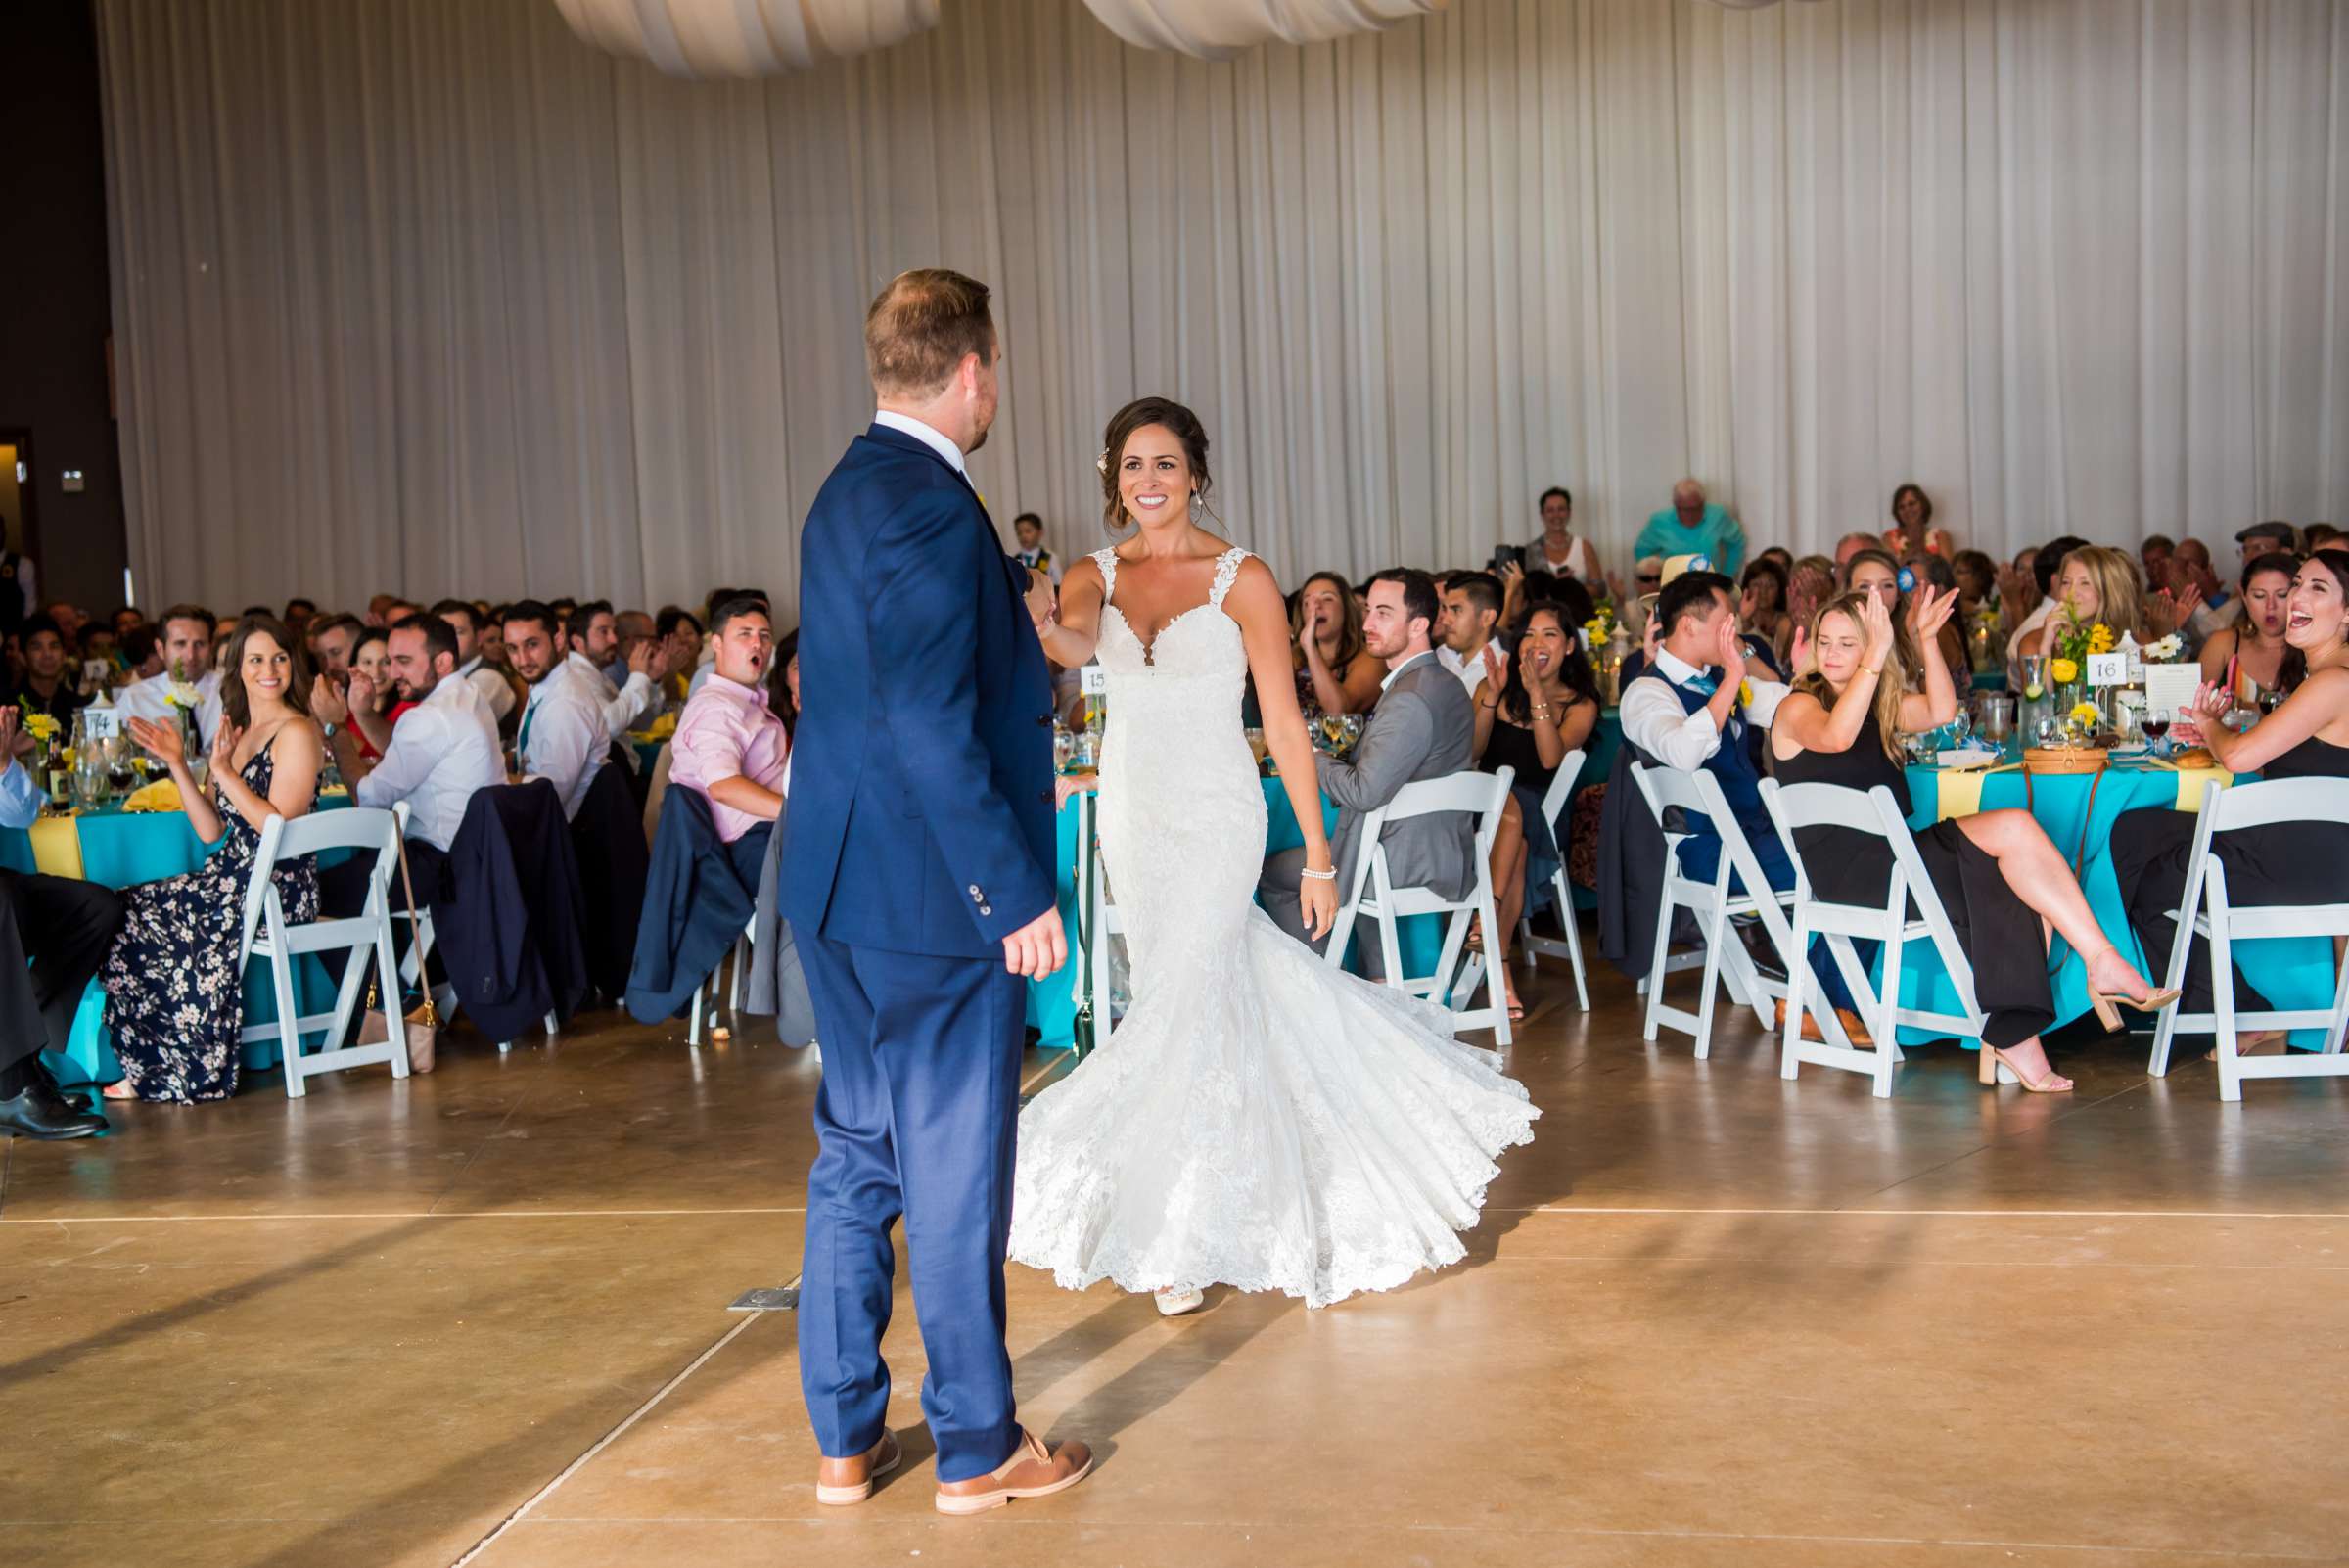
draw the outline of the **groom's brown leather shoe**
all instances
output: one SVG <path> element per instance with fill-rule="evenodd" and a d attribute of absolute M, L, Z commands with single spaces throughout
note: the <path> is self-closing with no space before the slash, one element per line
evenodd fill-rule
<path fill-rule="evenodd" d="M 875 1480 L 898 1467 L 903 1455 L 894 1435 L 886 1429 L 873 1447 L 859 1454 L 842 1458 L 824 1457 L 820 1460 L 816 1490 L 818 1503 L 830 1505 L 849 1505 L 866 1500 L 871 1495 Z"/>
<path fill-rule="evenodd" d="M 974 1514 L 1004 1505 L 1014 1499 L 1039 1498 L 1063 1491 L 1082 1480 L 1092 1467 L 1092 1457 L 1085 1444 L 1071 1439 L 1053 1451 L 1032 1432 L 1023 1429 L 1021 1440 L 1009 1457 L 990 1474 L 939 1485 L 935 1500 L 938 1511 L 952 1515 Z"/>

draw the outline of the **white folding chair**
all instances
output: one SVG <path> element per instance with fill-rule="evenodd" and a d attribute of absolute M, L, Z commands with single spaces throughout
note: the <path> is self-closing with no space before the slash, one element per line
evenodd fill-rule
<path fill-rule="evenodd" d="M 2242 1080 L 2349 1076 L 2349 1055 L 2343 1052 L 2345 1031 L 2349 1031 L 2349 965 L 2337 972 L 2332 1008 L 2241 1012 L 2236 1009 L 2232 949 L 2234 941 L 2285 937 L 2337 937 L 2349 934 L 2349 902 L 2304 905 L 2236 905 L 2230 897 L 2224 860 L 2211 852 L 2216 835 L 2246 828 L 2298 822 L 2336 825 L 2349 820 L 2349 780 L 2308 777 L 2206 789 L 2198 816 L 2181 908 L 2171 916 L 2177 927 L 2163 986 L 2183 988 L 2194 935 L 2207 940 L 2214 1012 L 2188 1014 L 2174 1005 L 2160 1017 L 2148 1070 L 2152 1077 L 2166 1076 L 2176 1033 L 2215 1034 L 2221 1100 L 2240 1101 Z M 2236 1050 L 2237 1030 L 2290 1030 L 2323 1027 L 2326 1032 L 2321 1051 L 2244 1058 Z"/>
<path fill-rule="evenodd" d="M 304 1097 L 306 1078 L 350 1067 L 389 1062 L 396 1079 L 409 1076 L 390 916 L 390 891 L 396 873 L 400 817 L 385 809 L 354 808 L 312 812 L 292 822 L 273 814 L 265 821 L 244 902 L 239 971 L 255 956 L 268 960 L 277 1016 L 273 1021 L 244 1026 L 242 1039 L 248 1042 L 273 1038 L 279 1043 L 288 1097 Z M 271 874 L 278 864 L 338 848 L 375 855 L 362 911 L 356 916 L 291 923 Z M 349 951 L 334 1009 L 326 1013 L 298 1015 L 295 989 L 295 966 L 302 953 Z M 368 974 L 367 950 L 371 949 L 386 1012 L 393 1024 L 388 1041 L 343 1046 Z M 325 1043 L 319 1051 L 304 1055 L 300 1036 L 323 1026 Z"/>
<path fill-rule="evenodd" d="M 1809 963 L 1788 963 L 1789 984 L 1779 1076 L 1794 1080 L 1803 1061 L 1869 1076 L 1876 1098 L 1891 1095 L 1893 1069 L 1903 1058 L 1895 1039 L 1900 1025 L 1934 1029 L 1952 1037 L 1980 1039 L 1983 1022 L 1970 966 L 1890 789 L 1880 785 L 1866 792 L 1826 784 L 1783 786 L 1766 778 L 1760 795 L 1797 875 L 1788 951 L 1806 953 L 1813 936 L 1822 937 L 1877 1045 L 1873 1051 L 1802 1039 L 1800 1022 L 1806 1009 L 1820 1020 L 1822 1032 L 1835 1024 L 1834 1008 L 1815 993 Z M 1795 836 L 1799 828 L 1836 826 L 1886 840 L 1894 861 L 1882 905 L 1836 903 L 1816 899 Z M 1958 995 L 1961 1014 L 1902 1007 L 1904 942 L 1930 940 Z M 1882 984 L 1872 985 L 1852 945 L 1855 938 L 1882 943 Z M 2016 1075 L 2000 1063 L 2001 1082 L 2015 1083 Z M 1912 901 L 1919 918 L 1906 916 Z"/>
<path fill-rule="evenodd" d="M 1472 958 L 1463 971 L 1461 958 L 1471 922 L 1481 917 L 1484 932 L 1497 933 L 1490 868 L 1492 849 L 1507 800 L 1513 769 L 1503 768 L 1494 775 L 1472 770 L 1405 785 L 1388 805 L 1370 813 L 1364 823 L 1353 884 L 1329 936 L 1324 961 L 1340 966 L 1358 915 L 1368 915 L 1375 920 L 1387 984 L 1452 1008 L 1457 1029 L 1492 1028 L 1501 1048 L 1513 1043 L 1503 981 L 1497 967 Z M 1462 899 L 1450 899 L 1425 887 L 1394 887 L 1382 838 L 1386 826 L 1420 815 L 1462 812 L 1475 817 L 1473 885 Z M 1397 920 L 1421 913 L 1448 915 L 1441 952 L 1432 974 L 1406 977 L 1400 956 Z M 1488 1006 L 1472 1011 L 1465 1006 L 1481 977 Z"/>
<path fill-rule="evenodd" d="M 1664 1025 L 1691 1035 L 1697 1059 L 1708 1058 L 1718 981 L 1726 986 L 1733 1001 L 1752 1010 L 1766 1031 L 1775 1026 L 1772 1002 L 1787 997 L 1787 984 L 1764 977 L 1729 925 L 1733 919 L 1750 915 L 1762 926 L 1790 977 L 1804 961 L 1804 949 L 1793 945 L 1786 913 L 1796 895 L 1772 889 L 1716 778 L 1708 771 L 1646 766 L 1635 761 L 1630 771 L 1665 836 L 1662 887 L 1645 995 L 1643 1038 L 1653 1043 Z M 1698 921 L 1703 958 L 1699 1006 L 1694 1015 L 1664 1003 L 1662 977 L 1684 964 L 1670 958 L 1670 938 L 1676 910 L 1686 907 Z M 1682 873 L 1678 850 L 1692 835 L 1672 825 L 1688 816 L 1701 816 L 1711 823 L 1721 847 L 1713 879 L 1700 882 Z M 1849 1050 L 1852 1044 L 1833 1008 L 1823 1008 L 1819 1025 L 1831 1043 Z"/>
<path fill-rule="evenodd" d="M 1589 1012 L 1586 969 L 1579 937 L 1579 923 L 1567 869 L 1566 814 L 1585 761 L 1585 753 L 1578 749 L 1566 754 L 1544 797 L 1541 810 L 1559 853 L 1559 866 L 1552 878 L 1554 909 L 1563 934 L 1562 940 L 1536 936 L 1531 923 L 1529 888 L 1528 912 L 1520 921 L 1519 944 L 1532 963 L 1542 956 L 1564 957 L 1570 962 L 1581 1011 Z"/>

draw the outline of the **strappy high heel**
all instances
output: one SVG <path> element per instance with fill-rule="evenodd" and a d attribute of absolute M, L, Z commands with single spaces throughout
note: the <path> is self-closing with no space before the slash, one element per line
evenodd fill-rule
<path fill-rule="evenodd" d="M 2055 1082 L 2061 1077 L 2050 1065 L 2045 1075 L 2036 1081 L 2025 1076 L 2020 1068 L 2003 1051 L 1984 1042 L 1978 1054 L 1978 1080 L 1984 1086 L 1996 1085 L 2002 1066 L 2028 1091 L 2034 1093 L 2069 1092 L 2077 1085 L 2066 1080 L 2060 1088 L 2055 1087 Z"/>
<path fill-rule="evenodd" d="M 2156 1013 L 2176 1004 L 2182 993 L 2178 988 L 2152 990 L 2148 981 L 2148 993 L 2142 999 L 2100 991 L 2091 979 L 2087 986 L 2089 997 L 2096 1017 L 2108 1033 L 2117 1032 L 2123 1027 L 2116 1004 L 2143 1013 Z M 2107 954 L 2117 954 L 2117 947 L 2109 945 L 2088 958 L 2084 966 L 2085 973 L 2093 976 L 2094 964 Z"/>

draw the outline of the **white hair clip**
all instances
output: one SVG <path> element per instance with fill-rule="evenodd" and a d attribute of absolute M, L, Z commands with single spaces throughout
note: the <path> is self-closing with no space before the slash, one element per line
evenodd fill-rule
<path fill-rule="evenodd" d="M 1110 457 L 1109 451 L 1105 448 L 1098 456 L 1096 460 L 1096 470 L 1105 476 L 1109 471 Z"/>

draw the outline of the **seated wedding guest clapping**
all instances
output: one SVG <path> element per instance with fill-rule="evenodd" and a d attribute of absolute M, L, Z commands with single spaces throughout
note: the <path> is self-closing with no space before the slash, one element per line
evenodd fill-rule
<path fill-rule="evenodd" d="M 1794 887 L 1794 871 L 1760 797 L 1763 740 L 1789 687 L 1751 674 L 1750 647 L 1738 629 L 1731 579 L 1723 574 L 1690 571 L 1674 577 L 1659 596 L 1651 628 L 1653 656 L 1646 672 L 1626 684 L 1619 709 L 1624 741 L 1633 756 L 1647 765 L 1712 773 L 1769 886 L 1781 892 Z M 1718 831 L 1699 818 L 1677 849 L 1682 874 L 1701 882 L 1716 877 L 1724 851 Z M 1836 1007 L 1855 1045 L 1868 1038 L 1849 1005 L 1850 993 L 1821 944 L 1814 944 L 1809 959 L 1825 997 Z M 1813 1036 L 1816 1026 L 1806 1017 L 1805 1033 Z"/>
<path fill-rule="evenodd" d="M 0 1134 L 48 1140 L 81 1137 L 107 1130 L 105 1119 L 63 1097 L 39 1057 L 44 1048 L 64 1051 L 85 985 L 97 972 L 123 918 L 120 898 L 103 886 L 75 879 L 0 870 Z M 34 824 L 46 797 L 17 758 L 20 716 L 16 709 L 0 706 L 0 827 L 25 831 Z"/>
<path fill-rule="evenodd" d="M 571 669 L 559 647 L 559 623 L 547 604 L 523 600 L 508 607 L 502 628 L 504 643 L 515 670 L 530 684 L 530 695 L 516 745 L 521 775 L 548 779 L 561 797 L 567 821 L 576 816 L 610 748 L 611 739 L 600 697 Z"/>
<path fill-rule="evenodd" d="M 714 609 L 709 633 L 714 651 L 712 675 L 685 707 L 674 737 L 669 784 L 697 790 L 709 799 L 720 841 L 746 847 L 738 853 L 755 886 L 765 840 L 783 804 L 790 743 L 783 717 L 771 708 L 766 681 L 774 651 L 770 617 L 763 601 L 740 595 Z"/>
<path fill-rule="evenodd" d="M 1913 835 L 1920 857 L 1973 970 L 1976 1000 L 1984 1013 L 1985 1083 L 1995 1077 L 1990 1058 L 2005 1062 L 2032 1092 L 2061 1092 L 2074 1086 L 2050 1069 L 2039 1037 L 2056 1018 L 2046 959 L 2050 927 L 2086 958 L 2091 991 L 2150 1008 L 2163 1002 L 2103 935 L 2070 867 L 2028 810 L 2000 808 L 1943 822 Z M 1884 785 L 1906 816 L 1911 806 L 1898 736 L 1945 724 L 1957 712 L 1956 684 L 1937 634 L 1955 609 L 1955 591 L 1915 589 L 1913 630 L 1925 675 L 1921 691 L 1900 682 L 1892 609 L 1879 594 L 1847 593 L 1818 612 L 1808 639 L 1811 665 L 1777 710 L 1769 735 L 1776 775 L 1783 784 L 1827 783 L 1863 791 Z M 1795 837 L 1816 896 L 1832 903 L 1878 904 L 1885 898 L 1894 858 L 1885 839 L 1841 826 L 1799 829 Z"/>
<path fill-rule="evenodd" d="M 456 675 L 468 681 L 486 704 L 494 720 L 502 720 L 515 707 L 519 698 L 503 672 L 488 665 L 479 645 L 481 626 L 479 612 L 467 601 L 449 597 L 433 606 L 430 615 L 446 623 L 454 635 L 457 660 Z"/>
<path fill-rule="evenodd" d="M 1440 587 L 1441 612 L 1436 635 L 1438 660 L 1458 678 L 1472 699 L 1497 697 L 1505 676 L 1505 650 L 1497 638 L 1504 593 L 1497 578 L 1482 572 L 1452 573 Z"/>
<path fill-rule="evenodd" d="M 216 623 L 213 614 L 199 606 L 182 604 L 166 609 L 159 620 L 163 641 L 164 672 L 123 688 L 115 700 L 122 714 L 158 723 L 178 723 L 177 709 L 183 706 L 193 708 L 202 743 L 207 748 L 218 730 L 222 714 L 219 676 L 215 669 L 212 647 Z"/>
<path fill-rule="evenodd" d="M 592 686 L 603 704 L 607 728 L 615 735 L 624 734 L 655 711 L 659 701 L 658 684 L 666 673 L 660 649 L 648 641 L 640 641 L 621 652 L 618 617 L 608 601 L 594 600 L 578 605 L 565 624 L 569 666 Z M 623 676 L 618 684 L 606 670 L 618 662 Z"/>
<path fill-rule="evenodd" d="M 2286 630 L 2290 594 L 2301 562 L 2293 555 L 2277 553 L 2257 557 L 2243 567 L 2237 595 L 2232 596 L 2240 608 L 2234 623 L 2221 627 L 2203 644 L 2199 659 L 2203 681 L 2225 690 L 2247 707 L 2257 707 L 2264 694 L 2280 690 L 2281 673 L 2288 649 Z M 2231 671 L 2234 685 L 2228 687 Z"/>
<path fill-rule="evenodd" d="M 25 715 L 43 715 L 56 720 L 69 739 L 73 713 L 87 702 L 68 669 L 68 657 L 64 638 L 55 622 L 45 615 L 36 615 L 24 623 L 21 638 L 24 670 L 10 701 Z"/>
<path fill-rule="evenodd" d="M 131 717 L 132 738 L 166 765 L 196 836 L 212 849 L 198 870 L 125 890 L 125 922 L 104 964 L 108 1019 L 125 1080 L 104 1091 L 109 1098 L 194 1101 L 227 1098 L 238 1088 L 245 994 L 240 957 L 243 900 L 255 864 L 261 829 L 272 813 L 293 821 L 314 808 L 325 743 L 308 712 L 309 679 L 299 642 L 273 618 L 249 617 L 238 623 L 228 641 L 228 671 L 219 688 L 220 721 L 210 747 L 207 787 L 198 787 L 176 723 Z M 290 921 L 313 920 L 317 909 L 316 868 L 308 858 L 276 868 L 276 888 Z"/>
<path fill-rule="evenodd" d="M 1561 607 L 1539 603 L 1533 608 L 1499 690 L 1483 689 L 1477 696 L 1474 743 L 1480 768 L 1497 773 L 1503 765 L 1514 769 L 1510 802 L 1493 848 L 1491 866 L 1498 925 L 1498 957 L 1512 1018 L 1523 1016 L 1507 962 L 1510 946 L 1531 887 L 1543 885 L 1562 864 L 1562 853 L 1543 811 L 1544 798 L 1567 753 L 1587 744 L 1600 710 L 1595 678 Z"/>
<path fill-rule="evenodd" d="M 381 761 L 372 762 L 362 754 L 348 728 L 346 695 L 323 674 L 314 687 L 313 715 L 333 728 L 329 745 L 357 807 L 387 809 L 403 801 L 410 808 L 406 832 L 412 881 L 420 900 L 427 901 L 439 881 L 439 868 L 476 791 L 506 782 L 496 721 L 478 685 L 462 676 L 459 640 L 447 617 L 437 614 L 401 620 L 389 632 L 388 671 L 399 696 L 412 705 L 392 730 Z M 322 906 L 331 918 L 356 914 L 363 905 L 373 857 L 356 855 L 320 875 Z M 365 690 L 363 677 L 350 683 L 353 694 Z"/>
<path fill-rule="evenodd" d="M 1711 570 L 1732 577 L 1743 566 L 1746 542 L 1743 527 L 1722 507 L 1709 502 L 1704 485 L 1690 477 L 1674 484 L 1671 505 L 1651 515 L 1635 539 L 1635 552 L 1637 556 L 1671 557 L 1692 555 L 1705 557 Z"/>
<path fill-rule="evenodd" d="M 2174 630 L 2187 610 L 2199 603 L 2200 594 L 2190 589 L 2185 599 L 2146 598 L 2139 565 L 2131 552 L 2094 545 L 2077 547 L 2063 556 L 2054 584 L 2060 607 L 2043 622 L 2036 635 L 2026 642 L 2026 652 L 2052 655 L 2073 626 L 2107 625 L 2116 642 L 2123 634 L 2133 635 L 2141 646 Z"/>
<path fill-rule="evenodd" d="M 2235 702 L 2222 687 L 2205 686 L 2194 716 L 2219 766 L 2238 774 L 2256 771 L 2262 780 L 2349 776 L 2349 551 L 2326 549 L 2301 563 L 2289 594 L 2284 636 L 2288 646 L 2279 680 L 2287 694 L 2280 706 L 2239 734 L 2222 721 Z M 2225 866 L 2230 899 L 2239 905 L 2337 902 L 2349 881 L 2349 825 L 2289 823 L 2241 829 L 2214 838 L 2213 850 Z M 2116 873 L 2132 925 L 2149 960 L 2171 952 L 2197 822 L 2191 813 L 2155 807 L 2125 812 L 2110 836 Z M 2209 944 L 2195 938 L 2184 984 L 2186 1011 L 2212 1011 Z M 2234 982 L 2238 1011 L 2267 1011 L 2272 1005 L 2237 973 Z M 2280 1035 L 2254 1032 L 2240 1037 L 2237 1048 L 2280 1047 Z"/>
<path fill-rule="evenodd" d="M 1363 613 L 1343 577 L 1333 573 L 1318 573 L 1308 578 L 1296 596 L 1292 613 L 1297 698 L 1305 715 L 1366 713 L 1378 702 L 1387 669 L 1366 649 Z"/>
<path fill-rule="evenodd" d="M 1383 693 L 1349 760 L 1315 753 L 1320 787 L 1341 812 L 1331 846 L 1340 902 L 1352 895 L 1366 815 L 1391 802 L 1405 784 L 1472 769 L 1476 713 L 1460 682 L 1436 660 L 1430 638 L 1440 611 L 1430 578 L 1415 570 L 1394 569 L 1372 576 L 1361 630 L 1365 660 L 1379 660 L 1387 671 Z M 1381 834 L 1394 886 L 1426 886 L 1449 899 L 1463 897 L 1474 883 L 1474 821 L 1460 813 L 1437 813 L 1391 824 Z M 1298 848 L 1270 857 L 1260 884 L 1261 902 L 1284 931 L 1321 951 L 1327 941 L 1311 939 L 1300 897 L 1308 851 Z M 1377 943 L 1360 945 L 1364 973 L 1375 979 L 1384 975 Z"/>

